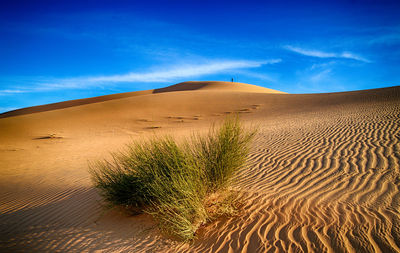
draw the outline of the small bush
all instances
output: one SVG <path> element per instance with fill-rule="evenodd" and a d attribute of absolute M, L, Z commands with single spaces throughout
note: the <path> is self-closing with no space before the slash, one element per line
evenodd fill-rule
<path fill-rule="evenodd" d="M 186 141 L 180 146 L 170 137 L 157 137 L 144 142 L 136 142 L 132 144 L 122 153 L 114 154 L 111 162 L 103 161 L 92 164 L 90 170 L 94 184 L 100 191 L 105 200 L 112 206 L 121 206 L 133 210 L 140 210 L 150 213 L 158 222 L 161 229 L 165 233 L 184 240 L 189 240 L 193 238 L 196 230 L 210 218 L 211 212 L 208 212 L 207 194 L 213 193 L 228 185 L 235 172 L 244 164 L 251 140 L 255 132 L 244 129 L 237 118 L 228 118 L 218 130 L 214 126 L 207 136 L 196 135 L 190 142 Z"/>
<path fill-rule="evenodd" d="M 238 168 L 244 164 L 247 155 L 249 151 L 249 144 L 255 134 L 255 130 L 251 131 L 244 129 L 240 122 L 238 117 L 227 118 L 220 128 L 212 127 L 207 136 L 196 136 L 193 141 L 194 147 L 193 152 L 196 159 L 201 162 L 204 167 L 204 170 L 208 187 L 212 192 L 227 186 Z"/>

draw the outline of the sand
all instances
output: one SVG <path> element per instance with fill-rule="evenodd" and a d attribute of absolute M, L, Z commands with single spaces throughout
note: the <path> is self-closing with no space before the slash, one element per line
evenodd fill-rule
<path fill-rule="evenodd" d="M 288 94 L 248 84 L 220 82 L 188 82 L 160 89 L 111 95 L 28 108 L 2 114 L 0 120 L 0 252 L 26 251 L 33 252 L 77 252 L 98 250 L 108 252 L 319 252 L 400 252 L 400 87 L 326 94 Z M 222 218 L 207 225 L 199 230 L 197 239 L 191 244 L 182 244 L 161 236 L 149 215 L 128 216 L 117 210 L 105 211 L 100 197 L 91 184 L 87 170 L 88 162 L 110 157 L 109 152 L 119 150 L 132 139 L 145 138 L 154 134 L 170 134 L 180 138 L 190 135 L 194 131 L 206 131 L 209 125 L 237 112 L 246 124 L 259 126 L 259 131 L 253 144 L 246 166 L 238 173 L 233 189 L 238 191 L 243 205 L 238 216 Z"/>

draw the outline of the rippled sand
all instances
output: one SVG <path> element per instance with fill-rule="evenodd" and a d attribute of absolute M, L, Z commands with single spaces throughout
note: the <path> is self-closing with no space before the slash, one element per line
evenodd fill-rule
<path fill-rule="evenodd" d="M 341 93 L 300 95 L 281 94 L 244 85 L 226 88 L 217 83 L 205 83 L 199 89 L 171 89 L 111 99 L 33 113 L 29 112 L 0 119 L 0 250 L 81 252 L 95 250 L 137 252 L 159 251 L 204 252 L 374 252 L 400 252 L 400 87 Z M 108 152 L 120 149 L 131 138 L 135 139 L 154 134 L 168 133 L 180 137 L 189 135 L 193 130 L 206 131 L 210 123 L 220 121 L 225 115 L 237 112 L 245 122 L 260 127 L 246 165 L 237 176 L 233 188 L 238 191 L 243 205 L 238 216 L 220 219 L 200 229 L 197 239 L 191 244 L 180 244 L 161 236 L 150 217 L 145 215 L 130 217 L 116 210 L 104 212 L 101 206 L 101 199 L 91 185 L 87 171 L 87 161 L 108 157 Z"/>

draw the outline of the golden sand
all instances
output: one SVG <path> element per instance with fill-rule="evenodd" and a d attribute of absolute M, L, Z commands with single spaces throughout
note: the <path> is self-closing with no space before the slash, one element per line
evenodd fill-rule
<path fill-rule="evenodd" d="M 75 252 L 99 250 L 110 252 L 177 252 L 313 252 L 400 252 L 400 87 L 326 94 L 288 94 L 248 84 L 220 82 L 186 82 L 161 89 L 112 95 L 64 102 L 19 110 L 0 115 L 0 251 L 21 250 L 39 252 L 47 251 Z M 150 217 L 146 215 L 128 216 L 116 210 L 104 212 L 101 206 L 101 199 L 91 184 L 86 162 L 109 157 L 109 152 L 119 150 L 132 139 L 167 133 L 180 137 L 189 135 L 194 131 L 204 131 L 213 123 L 232 113 L 238 113 L 246 124 L 258 125 L 259 129 L 246 166 L 238 174 L 233 187 L 239 191 L 244 205 L 239 216 L 220 219 L 200 229 L 198 237 L 192 244 L 181 244 L 165 238 L 159 233 Z"/>

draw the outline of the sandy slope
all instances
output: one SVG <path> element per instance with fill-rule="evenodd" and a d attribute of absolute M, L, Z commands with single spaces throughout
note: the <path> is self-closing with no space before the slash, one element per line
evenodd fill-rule
<path fill-rule="evenodd" d="M 0 120 L 0 251 L 49 251 L 76 252 L 96 250 L 138 252 L 158 251 L 253 252 L 277 251 L 382 252 L 400 252 L 400 87 L 341 93 L 300 95 L 281 94 L 252 85 L 209 82 L 205 83 L 188 82 L 163 89 L 100 98 L 40 107 L 17 111 Z M 99 196 L 91 186 L 87 170 L 87 161 L 109 157 L 108 152 L 117 150 L 130 140 L 158 133 L 169 133 L 180 137 L 188 135 L 193 130 L 205 131 L 210 124 L 233 112 L 238 112 L 247 124 L 258 124 L 260 128 L 246 167 L 239 173 L 234 188 L 239 190 L 244 205 L 239 216 L 219 220 L 201 229 L 197 240 L 192 245 L 181 245 L 160 236 L 150 217 L 143 215 L 128 217 L 118 211 L 102 212 Z"/>

